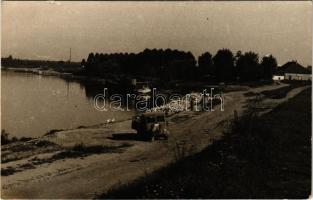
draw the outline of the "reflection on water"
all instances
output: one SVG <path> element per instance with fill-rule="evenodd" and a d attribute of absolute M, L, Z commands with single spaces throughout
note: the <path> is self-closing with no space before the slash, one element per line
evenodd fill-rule
<path fill-rule="evenodd" d="M 134 113 L 131 111 L 113 111 L 111 110 L 104 112 L 97 111 L 93 106 L 93 97 L 97 94 L 103 92 L 104 86 L 93 83 L 82 83 L 64 80 L 57 77 L 49 76 L 43 76 L 26 73 L 18 73 L 2 71 L 1 78 L 1 94 L 2 98 L 1 103 L 2 110 L 1 127 L 14 136 L 23 137 L 21 136 L 35 137 L 40 136 L 52 129 L 64 129 L 75 128 L 82 125 L 86 126 L 105 122 L 108 119 L 122 120 L 131 117 Z"/>

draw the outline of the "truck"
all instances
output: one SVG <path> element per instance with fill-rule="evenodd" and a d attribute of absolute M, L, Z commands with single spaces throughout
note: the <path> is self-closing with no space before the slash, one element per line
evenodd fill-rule
<path fill-rule="evenodd" d="M 165 113 L 163 112 L 146 112 L 148 113 L 144 113 L 134 116 L 132 119 L 132 129 L 136 129 L 138 137 L 147 140 L 153 141 L 156 139 L 163 139 L 167 140 L 169 136 L 168 126 L 168 122 L 166 119 Z"/>

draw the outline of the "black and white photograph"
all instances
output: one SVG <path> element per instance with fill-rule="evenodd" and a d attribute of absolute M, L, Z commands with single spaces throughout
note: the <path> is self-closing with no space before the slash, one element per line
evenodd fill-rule
<path fill-rule="evenodd" d="M 312 1 L 1 1 L 1 199 L 310 199 L 312 189 L 312 32 Z"/>

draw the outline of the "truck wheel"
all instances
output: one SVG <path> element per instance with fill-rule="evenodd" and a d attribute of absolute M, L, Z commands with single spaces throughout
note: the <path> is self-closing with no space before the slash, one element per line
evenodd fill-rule
<path fill-rule="evenodd" d="M 144 135 L 142 131 L 137 131 L 137 137 L 139 140 L 143 140 L 144 139 Z"/>

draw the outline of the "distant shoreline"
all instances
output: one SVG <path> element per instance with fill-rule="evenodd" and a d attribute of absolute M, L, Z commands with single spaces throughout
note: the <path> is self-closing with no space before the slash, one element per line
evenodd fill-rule
<path fill-rule="evenodd" d="M 66 79 L 67 80 L 83 80 L 94 81 L 102 84 L 109 83 L 114 83 L 113 80 L 106 79 L 102 78 L 94 77 L 89 77 L 81 75 L 74 75 L 73 73 L 65 72 L 59 72 L 50 68 L 49 69 L 33 68 L 21 67 L 23 68 L 17 67 L 3 67 L 2 66 L 1 71 L 10 71 L 18 73 L 29 73 L 37 75 L 48 76 L 55 76 Z"/>

